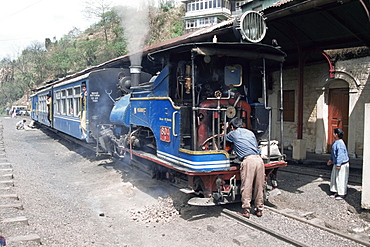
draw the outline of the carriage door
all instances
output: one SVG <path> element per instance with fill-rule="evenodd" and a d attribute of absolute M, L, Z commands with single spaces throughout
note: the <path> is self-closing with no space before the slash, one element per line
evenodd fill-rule
<path fill-rule="evenodd" d="M 329 116 L 328 123 L 329 124 L 328 129 L 328 142 L 327 144 L 328 148 L 328 152 L 331 152 L 331 146 L 334 140 L 333 137 L 333 130 L 336 128 L 340 128 L 344 131 L 344 135 L 343 140 L 347 145 L 348 135 L 348 125 L 349 103 L 349 92 L 348 88 L 336 88 L 332 89 L 329 89 L 329 103 L 328 107 L 329 107 L 328 112 Z"/>

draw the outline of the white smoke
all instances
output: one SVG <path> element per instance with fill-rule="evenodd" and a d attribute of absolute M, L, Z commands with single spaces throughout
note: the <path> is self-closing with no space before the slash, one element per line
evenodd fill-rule
<path fill-rule="evenodd" d="M 127 41 L 128 49 L 128 53 L 134 53 L 136 54 L 130 57 L 131 65 L 141 65 L 141 52 L 139 52 L 144 46 L 145 42 L 148 37 L 150 24 L 149 19 L 149 11 L 151 6 L 155 6 L 156 0 L 137 0 L 135 6 L 121 6 L 115 7 L 118 14 L 121 19 L 121 24 L 124 31 L 124 35 Z"/>

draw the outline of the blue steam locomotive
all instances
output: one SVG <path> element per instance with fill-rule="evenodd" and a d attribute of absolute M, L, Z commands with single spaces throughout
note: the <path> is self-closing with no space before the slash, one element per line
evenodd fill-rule
<path fill-rule="evenodd" d="M 245 13 L 231 24 L 232 28 L 226 25 L 222 32 L 220 30 L 204 31 L 201 35 L 148 48 L 141 52 L 118 58 L 114 66 L 100 66 L 48 84 L 38 89 L 31 97 L 32 109 L 31 116 L 33 120 L 95 147 L 97 154 L 107 154 L 121 157 L 128 156 L 133 160 L 147 161 L 154 177 L 178 181 L 184 177 L 188 183 L 181 191 L 201 195 L 188 200 L 191 205 L 215 205 L 233 202 L 240 200 L 240 187 L 239 162 L 231 146 L 223 137 L 224 127 L 229 120 L 237 116 L 243 119 L 244 126 L 254 132 L 261 145 L 266 171 L 266 181 L 272 177 L 272 185 L 277 186 L 275 177 L 277 168 L 287 166 L 276 140 L 272 140 L 272 107 L 267 106 L 268 73 L 274 72 L 282 93 L 282 64 L 286 55 L 279 48 L 260 43 L 266 33 L 266 25 L 263 18 L 259 13 L 251 11 Z M 280 119 L 282 127 L 282 100 L 280 100 Z M 142 62 L 128 62 L 134 56 Z M 281 140 L 283 127 L 280 131 Z"/>

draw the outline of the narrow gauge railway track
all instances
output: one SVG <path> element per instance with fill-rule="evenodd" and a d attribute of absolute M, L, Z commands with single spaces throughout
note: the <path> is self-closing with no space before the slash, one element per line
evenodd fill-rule
<path fill-rule="evenodd" d="M 291 244 L 294 246 L 302 246 L 306 247 L 310 246 L 302 242 L 298 241 L 275 230 L 268 228 L 261 224 L 250 220 L 236 213 L 235 212 L 224 208 L 222 211 L 222 214 L 227 217 L 231 217 L 239 222 L 243 225 L 253 227 L 253 228 L 266 233 L 275 237 L 280 240 L 289 244 Z"/>
<path fill-rule="evenodd" d="M 269 235 L 279 243 L 286 243 L 280 246 L 323 246 L 322 242 L 325 242 L 325 246 L 335 246 L 340 243 L 344 246 L 370 246 L 370 243 L 361 240 L 316 224 L 308 221 L 304 218 L 300 218 L 296 216 L 288 214 L 267 206 L 263 218 L 258 218 L 253 216 L 249 219 L 239 215 L 235 210 L 229 210 L 226 206 L 222 208 L 222 216 L 235 220 L 239 224 L 237 226 L 244 225 L 246 229 L 253 229 L 258 232 L 262 232 L 265 234 Z M 330 177 L 330 172 L 322 173 L 326 170 L 309 168 L 299 169 L 299 167 L 291 166 L 291 169 L 286 168 L 278 171 L 299 174 L 309 176 Z M 117 162 L 121 162 L 130 167 L 149 176 L 154 177 L 147 164 L 144 164 L 137 160 L 133 161 L 129 161 L 126 159 L 116 159 Z M 171 182 L 167 182 L 172 186 L 182 189 L 186 181 L 178 180 Z M 56 133 L 56 134 L 71 141 L 74 141 L 73 137 L 72 139 L 62 133 Z M 89 149 L 94 150 L 91 146 L 85 144 L 84 147 Z M 321 171 L 321 173 L 317 173 L 317 169 Z M 358 178 L 357 181 L 352 181 L 358 184 Z M 243 246 L 243 242 L 238 244 Z M 126 157 L 130 157 L 128 153 Z M 309 234 L 307 232 L 309 228 Z"/>
<path fill-rule="evenodd" d="M 277 239 L 293 246 L 338 246 L 338 242 L 342 246 L 370 246 L 370 243 L 354 238 L 350 236 L 309 222 L 304 219 L 281 212 L 278 210 L 266 206 L 266 215 L 263 220 L 259 220 L 259 218 L 252 216 L 248 219 L 231 210 L 224 208 L 221 210 L 223 215 L 234 219 L 247 227 L 251 227 L 261 232 L 271 235 Z"/>
<path fill-rule="evenodd" d="M 229 210 L 226 206 L 222 208 L 222 215 L 233 219 L 239 223 L 249 228 L 253 228 L 258 232 L 262 232 L 271 236 L 281 242 L 281 241 L 292 246 L 323 246 L 322 243 L 326 242 L 325 246 L 334 246 L 341 242 L 345 246 L 370 246 L 370 242 L 366 242 L 360 239 L 355 238 L 351 236 L 308 221 L 307 219 L 298 217 L 267 206 L 265 212 L 266 216 L 259 218 L 252 216 L 248 219 L 240 215 L 234 210 Z M 150 176 L 154 176 L 147 170 L 142 168 L 147 166 L 136 160 L 129 165 Z M 176 182 L 169 182 L 170 185 L 180 189 L 182 185 L 186 184 L 186 181 L 181 181 L 177 180 Z M 305 235 L 308 228 L 310 239 L 306 239 L 301 235 Z M 295 232 L 299 232 L 300 231 L 302 232 L 295 236 Z M 285 224 L 281 224 L 283 221 Z M 263 219 L 262 221 L 258 219 Z"/>

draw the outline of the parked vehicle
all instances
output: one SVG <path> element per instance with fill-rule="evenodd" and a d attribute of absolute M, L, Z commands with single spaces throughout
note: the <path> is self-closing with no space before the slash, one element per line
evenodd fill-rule
<path fill-rule="evenodd" d="M 27 106 L 12 106 L 11 111 L 12 113 L 15 109 L 16 113 L 16 115 L 23 116 L 29 116 L 30 114 L 30 113 Z"/>

